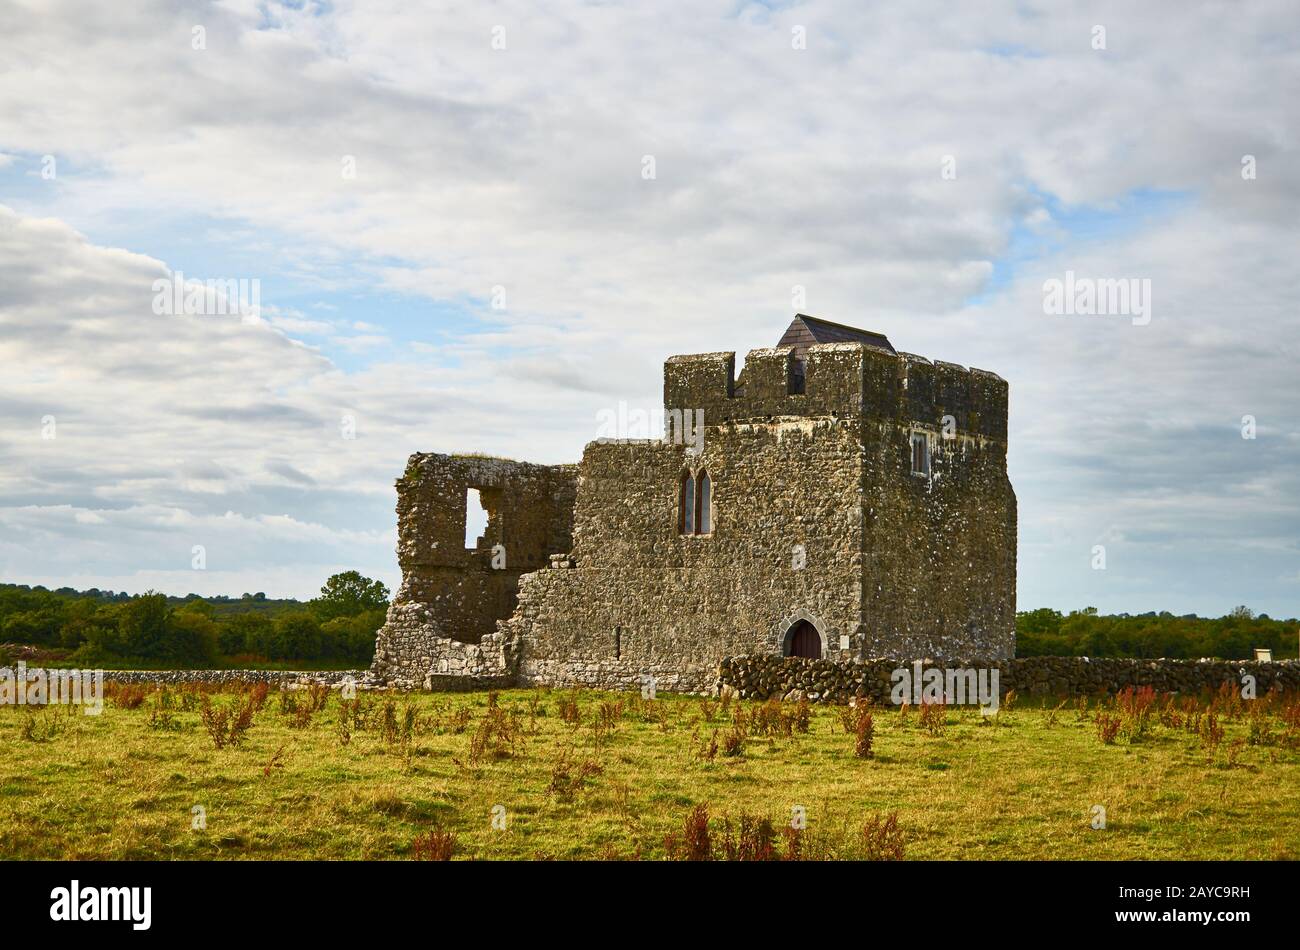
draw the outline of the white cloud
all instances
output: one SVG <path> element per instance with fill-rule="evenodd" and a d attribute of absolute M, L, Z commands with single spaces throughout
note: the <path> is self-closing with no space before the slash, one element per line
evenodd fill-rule
<path fill-rule="evenodd" d="M 1241 601 L 1286 611 L 1285 596 L 1253 578 L 1290 576 L 1295 566 L 1297 428 L 1291 407 L 1298 281 L 1293 232 L 1300 208 L 1292 55 L 1284 44 L 1289 7 L 1265 2 L 1230 17 L 1210 8 L 1180 10 L 1175 31 L 1165 10 L 1110 2 L 1075 13 L 1010 2 L 974 9 L 919 2 L 881 12 L 819 1 L 780 11 L 730 3 L 574 6 L 542 16 L 521 0 L 478 11 L 391 1 L 288 8 L 235 0 L 187 9 L 157 2 L 104 11 L 54 3 L 40 18 L 13 8 L 0 13 L 13 71 L 0 90 L 0 148 L 27 163 L 49 151 L 60 158 L 58 179 L 33 182 L 0 218 L 0 356 L 18 372 L 1 384 L 4 448 L 17 463 L 0 471 L 0 497 L 7 506 L 151 507 L 205 514 L 222 504 L 255 519 L 278 509 L 337 532 L 391 529 L 391 481 L 412 449 L 481 449 L 550 462 L 575 459 L 600 405 L 654 400 L 665 354 L 769 345 L 790 317 L 792 285 L 807 288 L 807 311 L 886 332 L 902 349 L 996 370 L 1012 382 L 1012 474 L 1022 502 L 1021 604 L 1217 610 Z M 144 293 L 165 262 L 95 243 L 124 217 L 154 210 L 231 222 L 231 238 L 311 276 L 322 262 L 350 262 L 390 288 L 483 314 L 485 331 L 401 345 L 382 311 L 338 323 L 267 304 L 268 326 L 211 318 L 152 318 Z M 1065 272 L 1152 279 L 1156 311 L 1151 325 L 1042 315 L 1041 281 Z M 1186 192 L 1187 200 L 1122 233 L 1087 230 L 1094 209 L 1125 207 L 1135 193 Z M 0 550 L 0 566 L 68 570 L 34 540 L 73 529 L 54 517 Z M 1019 221 L 1045 254 L 1002 280 Z M 1086 549 L 1103 535 L 1119 539 L 1105 575 L 1087 571 Z M 372 361 L 347 373 L 294 336 Z M 239 556 L 271 571 L 289 549 L 272 540 Z M 127 575 L 139 549 L 107 543 L 103 563 Z M 1234 427 L 1247 411 L 1260 418 L 1259 440 L 1241 441 Z M 496 285 L 507 289 L 506 311 L 480 309 Z M 339 439 L 340 414 L 357 416 L 358 440 Z M 58 417 L 58 440 L 39 441 L 43 414 Z M 1107 25 L 1108 50 L 1090 48 L 1092 24 Z M 807 26 L 808 50 L 790 49 L 792 25 Z M 1243 154 L 1257 156 L 1259 179 L 1240 178 Z M 206 26 L 207 50 L 190 48 L 193 23 Z M 392 571 L 391 554 L 373 551 L 365 565 Z M 507 50 L 491 49 L 491 27 L 506 26 Z M 955 156 L 957 179 L 940 177 L 942 156 Z M 644 155 L 655 156 L 656 179 L 641 178 Z M 345 155 L 355 158 L 356 179 L 341 175 Z"/>

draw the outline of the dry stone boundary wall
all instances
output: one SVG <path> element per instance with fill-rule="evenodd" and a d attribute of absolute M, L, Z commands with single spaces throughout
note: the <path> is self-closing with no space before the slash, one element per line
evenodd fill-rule
<path fill-rule="evenodd" d="M 1014 690 L 1021 696 L 1068 696 L 1114 694 L 1129 686 L 1150 686 L 1160 693 L 1192 693 L 1217 689 L 1225 682 L 1240 688 L 1245 673 L 1255 677 L 1256 694 L 1261 696 L 1275 688 L 1290 691 L 1300 690 L 1300 662 L 1291 660 L 1265 663 L 1246 661 L 1056 657 L 1029 657 L 1008 660 L 937 664 L 926 661 L 922 668 L 998 670 L 1000 694 Z M 893 671 L 903 666 L 912 672 L 911 662 L 883 659 L 852 663 L 762 655 L 729 656 L 720 665 L 715 689 L 732 688 L 742 698 L 765 699 L 801 692 L 814 701 L 845 703 L 858 695 L 881 705 L 889 704 Z"/>

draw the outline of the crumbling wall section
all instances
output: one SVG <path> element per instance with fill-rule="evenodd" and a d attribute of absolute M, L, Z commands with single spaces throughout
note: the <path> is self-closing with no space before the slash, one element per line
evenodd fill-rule
<path fill-rule="evenodd" d="M 511 675 L 513 659 L 495 626 L 514 612 L 520 575 L 546 565 L 550 553 L 571 548 L 576 465 L 545 466 L 481 456 L 416 453 L 411 457 L 404 475 L 397 481 L 398 560 L 404 577 L 390 607 L 386 623 L 379 631 L 373 672 L 394 683 L 423 686 L 430 675 L 499 677 Z M 465 546 L 467 489 L 477 489 L 488 516 L 487 528 L 472 549 Z"/>

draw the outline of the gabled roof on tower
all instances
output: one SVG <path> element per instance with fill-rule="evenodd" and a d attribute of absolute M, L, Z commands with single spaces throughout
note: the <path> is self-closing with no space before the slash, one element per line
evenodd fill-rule
<path fill-rule="evenodd" d="M 809 346 L 820 343 L 859 342 L 895 352 L 893 347 L 883 334 L 835 323 L 803 314 L 797 314 L 778 343 L 777 347 L 793 347 L 796 351 L 796 357 L 804 356 Z"/>

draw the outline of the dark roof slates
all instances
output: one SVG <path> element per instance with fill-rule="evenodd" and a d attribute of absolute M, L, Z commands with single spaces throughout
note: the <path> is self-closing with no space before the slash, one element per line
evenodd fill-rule
<path fill-rule="evenodd" d="M 794 347 L 801 355 L 809 346 L 818 343 L 858 342 L 882 348 L 894 353 L 894 348 L 883 334 L 843 325 L 798 313 L 776 346 L 781 347 Z"/>

